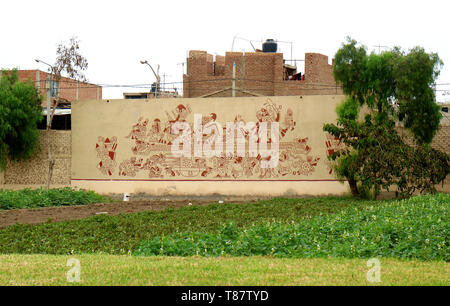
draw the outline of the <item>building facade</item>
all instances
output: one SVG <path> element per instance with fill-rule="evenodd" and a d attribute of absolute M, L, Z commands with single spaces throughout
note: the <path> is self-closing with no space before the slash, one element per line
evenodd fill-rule
<path fill-rule="evenodd" d="M 50 73 L 39 70 L 18 70 L 18 75 L 20 80 L 23 81 L 30 80 L 41 93 L 45 97 L 47 96 L 47 87 L 50 83 L 51 93 L 52 97 L 55 97 L 57 93 L 59 93 L 59 97 L 68 102 L 79 100 L 98 99 L 102 99 L 102 87 L 91 83 L 77 81 L 73 79 L 62 77 L 59 84 L 52 84 L 51 75 Z M 46 107 L 46 98 L 44 98 L 42 106 Z"/>
<path fill-rule="evenodd" d="M 187 60 L 187 72 L 183 76 L 183 97 L 187 98 L 202 97 L 233 97 L 233 69 L 234 71 L 234 96 L 280 96 L 303 95 L 337 95 L 342 94 L 341 88 L 335 81 L 332 75 L 332 64 L 328 64 L 328 56 L 316 53 L 306 53 L 304 61 L 304 72 L 298 72 L 297 67 L 287 64 L 282 53 L 258 52 L 243 53 L 239 52 L 227 52 L 225 56 L 216 55 L 215 57 L 205 51 L 194 51 L 189 52 Z"/>

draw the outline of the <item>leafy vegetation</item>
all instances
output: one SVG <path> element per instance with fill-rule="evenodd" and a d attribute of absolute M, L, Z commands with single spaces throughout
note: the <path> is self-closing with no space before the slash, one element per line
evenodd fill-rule
<path fill-rule="evenodd" d="M 20 160 L 30 158 L 39 148 L 39 134 L 37 128 L 38 121 L 42 120 L 41 107 L 40 105 L 42 98 L 32 83 L 28 81 L 24 83 L 19 81 L 17 69 L 9 71 L 2 71 L 0 79 L 0 170 L 5 169 L 7 157 L 13 160 Z"/>
<path fill-rule="evenodd" d="M 425 260 L 450 260 L 449 234 L 450 222 L 448 214 L 450 195 L 439 194 L 432 196 L 428 195 L 360 210 L 353 207 L 333 215 L 318 216 L 297 223 L 285 224 L 278 222 L 272 222 L 245 228 L 239 228 L 233 223 L 224 224 L 215 233 L 193 232 L 176 233 L 168 236 L 156 237 L 152 240 L 143 242 L 133 254 L 137 255 L 200 256 L 265 256 L 307 258 L 325 257 L 366 258 L 380 257 Z"/>
<path fill-rule="evenodd" d="M 276 199 L 247 204 L 212 204 L 208 206 L 196 206 L 116 216 L 101 215 L 81 220 L 34 225 L 14 225 L 0 230 L 0 253 L 27 253 L 66 254 L 94 253 L 127 254 L 132 253 L 146 255 L 177 255 L 184 256 L 197 255 L 212 256 L 229 255 L 236 256 L 267 255 L 283 257 L 374 257 L 378 256 L 427 260 L 448 260 L 449 249 L 448 240 L 450 195 L 436 194 L 399 201 L 373 201 L 342 198 Z"/>
<path fill-rule="evenodd" d="M 57 254 L 90 253 L 100 252 L 114 254 L 126 254 L 137 248 L 142 240 L 150 240 L 157 236 L 168 235 L 179 232 L 214 232 L 224 223 L 233 222 L 239 227 L 247 227 L 255 224 L 269 222 L 297 222 L 311 216 L 335 213 L 347 208 L 352 207 L 359 209 L 370 206 L 376 206 L 381 202 L 357 200 L 350 198 L 327 197 L 329 198 L 275 199 L 246 204 L 212 204 L 208 206 L 192 206 L 176 209 L 170 209 L 115 216 L 100 215 L 80 220 L 32 225 L 14 225 L 0 230 L 0 253 L 26 253 Z"/>
<path fill-rule="evenodd" d="M 92 191 L 84 190 L 77 190 L 69 187 L 64 188 L 46 189 L 35 189 L 11 190 L 0 189 L 0 210 L 27 208 L 34 208 L 56 206 L 61 206 L 80 205 L 94 203 L 108 202 L 108 199 Z"/>
<path fill-rule="evenodd" d="M 342 84 L 344 92 L 348 97 L 336 110 L 338 117 L 337 124 L 326 124 L 323 129 L 338 139 L 346 146 L 332 155 L 331 159 L 335 161 L 334 168 L 337 175 L 348 180 L 353 195 L 358 196 L 372 192 L 376 198 L 382 188 L 389 190 L 390 186 L 396 186 L 400 197 L 409 197 L 417 191 L 422 193 L 435 192 L 435 185 L 441 183 L 450 172 L 449 158 L 447 154 L 433 149 L 429 145 L 438 129 L 441 116 L 432 87 L 439 74 L 442 63 L 437 54 L 425 52 L 423 48 L 417 47 L 406 53 L 397 48 L 377 54 L 367 55 L 365 46 L 358 46 L 356 41 L 350 39 L 336 53 L 333 74 L 336 80 Z M 396 122 L 402 122 L 414 137 L 415 144 L 411 147 L 396 131 Z M 361 120 L 360 107 L 365 107 L 366 116 Z"/>

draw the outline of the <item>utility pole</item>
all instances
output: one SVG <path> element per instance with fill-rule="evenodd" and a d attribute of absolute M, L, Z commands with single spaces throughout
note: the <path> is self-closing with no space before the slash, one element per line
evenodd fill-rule
<path fill-rule="evenodd" d="M 163 75 L 163 85 L 162 83 L 163 87 L 163 92 L 165 91 L 165 87 L 166 81 L 165 83 L 166 76 L 171 77 L 171 75 L 167 75 L 165 72 Z"/>
<path fill-rule="evenodd" d="M 233 63 L 232 80 L 232 97 L 235 97 L 235 88 L 236 72 L 236 64 L 234 61 Z"/>
<path fill-rule="evenodd" d="M 50 77 L 51 76 L 47 75 L 46 90 L 47 88 L 46 101 L 46 115 L 47 121 L 46 119 L 47 124 L 46 126 L 48 127 L 50 123 L 50 108 L 51 90 L 51 82 Z"/>
<path fill-rule="evenodd" d="M 47 74 L 47 80 L 46 84 L 47 94 L 46 104 L 47 120 L 47 129 L 49 129 L 52 127 L 49 127 L 50 123 L 50 110 L 51 92 L 52 88 L 51 84 L 52 80 L 51 81 L 50 75 Z M 53 66 L 41 60 L 37 59 L 34 60 L 37 61 L 35 62 L 44 64 L 50 67 L 50 70 L 52 74 L 53 72 Z"/>
<path fill-rule="evenodd" d="M 155 72 L 151 65 L 149 64 L 147 60 L 143 60 L 139 62 L 142 64 L 145 64 L 149 66 L 151 69 L 156 78 L 156 85 L 155 94 L 155 98 L 157 98 L 157 94 L 160 86 L 159 66 L 159 64 L 158 63 L 158 68 L 156 74 Z"/>

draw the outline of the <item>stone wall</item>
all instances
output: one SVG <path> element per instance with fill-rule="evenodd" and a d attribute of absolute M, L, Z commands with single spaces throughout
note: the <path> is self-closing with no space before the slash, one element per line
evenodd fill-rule
<path fill-rule="evenodd" d="M 28 160 L 19 162 L 8 161 L 4 175 L 4 184 L 9 185 L 42 185 L 46 184 L 48 175 L 47 140 L 47 131 L 40 131 L 41 137 L 40 135 L 41 150 L 32 158 Z M 56 161 L 53 172 L 51 184 L 56 185 L 70 185 L 71 163 L 71 131 L 60 131 L 52 130 L 50 133 L 50 139 L 51 151 Z"/>
<path fill-rule="evenodd" d="M 450 155 L 450 126 L 448 125 L 445 125 L 441 126 L 434 138 L 432 143 L 432 147 L 436 149 L 444 152 Z"/>
<path fill-rule="evenodd" d="M 434 149 L 444 152 L 450 155 L 450 125 L 441 125 L 438 131 L 434 137 L 432 142 L 431 145 Z M 407 137 L 407 141 L 410 145 L 411 144 L 413 143 L 411 134 L 403 128 L 400 127 L 396 129 L 400 132 L 399 133 Z"/>
<path fill-rule="evenodd" d="M 209 177 L 222 183 L 219 188 L 215 182 L 183 181 L 173 181 L 169 178 L 162 179 L 155 177 L 150 178 L 148 172 L 145 178 L 119 176 L 115 182 L 111 181 L 108 175 L 100 180 L 89 181 L 90 178 L 101 179 L 98 174 L 100 169 L 95 145 L 99 143 L 97 133 L 92 142 L 88 144 L 89 149 L 80 153 L 76 162 L 81 168 L 86 163 L 92 163 L 92 174 L 83 177 L 89 179 L 83 182 L 86 187 L 103 192 L 111 192 L 111 190 L 152 192 L 156 194 L 179 194 L 182 190 L 200 194 L 209 188 L 209 192 L 217 192 L 221 190 L 228 193 L 245 194 L 262 192 L 268 195 L 275 194 L 282 195 L 287 193 L 300 194 L 306 189 L 315 194 L 341 193 L 343 185 L 335 184 L 333 175 L 326 175 L 322 177 L 310 176 L 300 176 L 291 181 L 276 181 L 264 182 L 255 177 L 246 184 L 241 181 L 233 182 L 235 178 L 231 176 L 227 181 L 215 178 Z M 10 186 L 45 185 L 48 173 L 47 144 L 46 131 L 41 131 L 41 151 L 28 161 L 16 162 L 8 161 L 5 171 L 0 173 L 0 185 L 6 185 Z M 338 96 L 334 98 L 320 98 L 314 99 L 314 103 L 297 98 L 298 107 L 290 106 L 299 115 L 294 115 L 299 138 L 303 139 L 309 136 L 308 145 L 312 148 L 311 152 L 322 155 L 319 162 L 319 166 L 326 162 L 324 139 L 316 143 L 316 132 L 320 130 L 320 123 L 314 130 L 303 125 L 306 121 L 311 122 L 312 117 L 319 121 L 330 121 L 335 111 L 331 111 L 324 119 L 320 114 L 322 109 L 334 110 L 335 104 L 343 98 Z M 56 161 L 51 185 L 70 185 L 72 179 L 77 177 L 72 168 L 72 131 L 50 131 L 51 148 Z M 205 100 L 183 99 L 166 106 L 168 100 L 162 99 L 155 105 L 142 102 L 140 106 L 131 111 L 131 117 L 135 120 L 142 115 L 145 119 L 157 109 L 162 108 L 170 114 L 178 103 L 190 104 L 195 112 L 196 105 L 203 105 L 200 113 L 209 114 L 206 109 L 214 110 L 219 115 L 226 115 L 235 106 L 231 107 L 240 98 L 217 101 L 209 100 L 211 104 L 203 104 Z M 433 140 L 432 147 L 450 154 L 450 125 L 442 125 Z M 127 107 L 128 103 L 123 100 L 113 106 L 103 101 L 91 102 L 86 105 L 93 104 L 94 108 L 105 105 L 105 112 L 110 113 L 110 118 L 119 118 L 130 111 Z M 80 147 L 87 140 L 95 129 L 83 127 L 89 123 L 83 120 L 84 124 L 80 125 L 75 124 L 74 131 L 78 133 L 83 132 L 83 136 L 78 139 Z M 261 100 L 257 107 L 263 106 L 267 98 L 245 98 L 242 102 L 240 109 L 241 114 L 247 113 L 246 109 L 255 102 Z M 124 139 L 130 146 L 135 141 L 127 128 L 123 127 Z M 118 124 L 118 120 L 109 120 L 109 124 L 104 125 L 107 131 Z M 282 116 L 287 109 L 290 100 L 281 99 L 279 104 L 283 104 Z M 443 191 L 450 192 L 450 176 L 445 180 Z M 76 115 L 86 117 L 86 110 L 80 110 Z M 80 180 L 72 180 L 72 186 L 81 185 Z M 317 106 L 323 99 L 328 100 L 327 105 Z M 136 123 L 127 118 L 128 128 Z M 253 113 L 259 109 L 254 106 L 250 107 Z M 304 108 L 299 106 L 305 103 L 310 105 Z M 281 98 L 272 98 L 276 102 Z M 79 122 L 79 116 L 74 119 Z M 405 132 L 400 127 L 399 132 Z M 161 113 L 161 120 L 165 115 Z M 109 136 L 108 132 L 103 136 Z M 325 181 L 314 181 L 316 179 Z"/>
<path fill-rule="evenodd" d="M 346 97 L 329 95 L 301 96 L 211 98 L 132 100 L 83 101 L 72 103 L 72 186 L 91 189 L 101 193 L 141 192 L 156 195 L 192 195 L 199 196 L 215 194 L 247 196 L 259 195 L 272 196 L 313 194 L 317 195 L 346 193 L 348 187 L 335 179 L 327 157 L 338 145 L 323 129 L 323 123 L 336 121 L 335 107 Z M 170 131 L 175 126 L 182 126 L 183 134 Z M 263 131 L 263 125 L 271 129 Z M 269 159 L 274 166 L 268 167 Z M 183 154 L 178 153 L 181 145 Z"/>

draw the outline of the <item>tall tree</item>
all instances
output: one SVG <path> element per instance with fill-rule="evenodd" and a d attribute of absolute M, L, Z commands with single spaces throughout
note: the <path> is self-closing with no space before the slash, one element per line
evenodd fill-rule
<path fill-rule="evenodd" d="M 438 130 L 441 116 L 432 87 L 443 64 L 436 53 L 426 53 L 423 48 L 417 47 L 412 49 L 407 53 L 397 47 L 379 54 L 367 54 L 366 48 L 349 38 L 336 53 L 333 73 L 336 80 L 341 83 L 344 92 L 348 97 L 337 110 L 338 117 L 337 124 L 326 124 L 323 129 L 336 137 L 338 137 L 347 147 L 333 155 L 336 173 L 348 179 L 353 195 L 359 195 L 361 190 L 374 190 L 376 197 L 382 187 L 388 189 L 392 185 L 396 185 L 402 194 L 410 194 L 416 190 L 423 191 L 433 191 L 435 184 L 443 181 L 449 172 L 448 155 L 430 148 L 429 144 Z M 412 134 L 415 142 L 414 146 L 408 146 L 396 130 L 396 125 L 400 121 Z M 360 110 L 364 106 L 366 115 L 361 119 Z M 418 155 L 424 160 L 418 161 Z"/>
<path fill-rule="evenodd" d="M 49 188 L 51 182 L 55 160 L 52 155 L 50 143 L 50 132 L 55 112 L 58 106 L 64 100 L 60 95 L 60 88 L 65 85 L 60 83 L 63 76 L 64 75 L 76 81 L 86 81 L 87 79 L 83 73 L 88 67 L 88 63 L 85 57 L 79 53 L 79 41 L 74 37 L 72 37 L 67 45 L 59 44 L 56 51 L 57 56 L 55 62 L 48 71 L 51 73 L 52 84 L 59 84 L 58 88 L 55 92 L 55 96 L 53 100 L 50 118 L 49 122 L 47 124 L 47 143 L 49 167 L 47 182 L 47 188 Z"/>
<path fill-rule="evenodd" d="M 2 71 L 0 79 L 0 170 L 5 170 L 7 157 L 13 160 L 20 160 L 30 158 L 39 148 L 39 133 L 37 127 L 38 123 L 42 120 L 42 111 L 41 107 L 42 97 L 30 81 L 24 82 L 19 81 L 17 70 L 12 70 L 8 71 Z"/>

